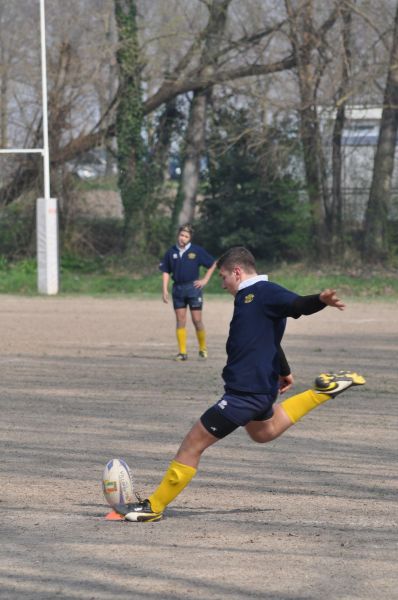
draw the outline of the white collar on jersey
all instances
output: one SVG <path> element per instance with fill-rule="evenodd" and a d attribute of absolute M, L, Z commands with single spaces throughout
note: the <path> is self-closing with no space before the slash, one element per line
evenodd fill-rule
<path fill-rule="evenodd" d="M 262 281 L 268 281 L 268 276 L 266 275 L 257 275 L 255 276 L 245 280 L 239 284 L 238 291 L 239 291 L 256 283 Z"/>
<path fill-rule="evenodd" d="M 180 248 L 177 243 L 177 250 L 178 248 L 180 259 L 184 253 L 191 247 L 191 242 L 189 242 L 184 248 Z"/>

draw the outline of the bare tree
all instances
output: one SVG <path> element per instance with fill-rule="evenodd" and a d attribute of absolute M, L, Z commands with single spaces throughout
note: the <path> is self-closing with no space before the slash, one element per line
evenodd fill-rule
<path fill-rule="evenodd" d="M 387 234 L 388 216 L 390 204 L 391 184 L 393 171 L 398 127 L 398 3 L 395 16 L 389 67 L 385 89 L 381 122 L 377 147 L 375 156 L 372 182 L 365 220 L 365 230 L 363 252 L 364 260 L 369 263 L 382 263 L 386 261 L 388 254 L 388 238 Z"/>
<path fill-rule="evenodd" d="M 114 115 L 111 121 L 106 121 L 113 98 L 100 111 L 97 96 L 100 79 L 102 88 L 109 89 L 108 75 L 114 64 L 108 59 L 115 56 L 115 41 L 107 39 L 105 30 L 102 38 L 99 33 L 104 30 L 109 12 L 114 7 L 105 0 L 72 0 L 66 3 L 55 0 L 46 7 L 48 44 L 47 57 L 48 74 L 50 155 L 52 172 L 91 148 L 102 143 L 105 138 L 114 134 Z M 2 104 L 2 109 L 7 111 L 9 128 L 8 135 L 10 145 L 22 147 L 36 147 L 42 145 L 39 27 L 39 17 L 38 2 L 25 4 L 6 1 L 2 6 L 4 17 L 10 19 L 18 34 L 18 43 L 11 39 L 12 28 L 2 31 L 2 40 L 12 46 L 13 56 L 18 57 L 18 62 L 11 62 L 8 71 L 9 91 L 6 104 Z M 13 159 L 18 169 L 0 191 L 0 204 L 7 205 L 38 180 L 41 170 L 39 161 L 27 158 Z M 57 184 L 58 176 L 52 183 Z"/>
<path fill-rule="evenodd" d="M 336 7 L 332 8 L 331 12 L 319 30 L 314 27 L 313 9 L 313 0 L 305 0 L 299 3 L 298 7 L 294 8 L 291 0 L 285 0 L 286 10 L 289 18 L 290 36 L 293 50 L 297 60 L 297 73 L 300 96 L 300 134 L 302 145 L 307 188 L 312 218 L 314 249 L 318 257 L 325 257 L 326 251 L 325 240 L 327 213 L 330 204 L 328 186 L 327 168 L 320 128 L 317 96 L 322 75 L 325 68 L 325 61 L 322 54 L 318 53 L 319 60 L 315 59 L 314 54 L 322 44 L 325 35 L 335 22 L 337 17 Z"/>

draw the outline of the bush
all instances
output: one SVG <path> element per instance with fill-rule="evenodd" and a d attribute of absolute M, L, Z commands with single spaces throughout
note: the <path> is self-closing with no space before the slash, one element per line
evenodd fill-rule
<path fill-rule="evenodd" d="M 79 218 L 69 225 L 66 231 L 60 233 L 63 252 L 91 257 L 108 255 L 121 252 L 122 248 L 123 224 L 122 220 L 110 218 Z"/>
<path fill-rule="evenodd" d="M 10 260 L 18 259 L 23 256 L 30 256 L 34 254 L 36 248 L 35 225 L 35 203 L 33 202 L 29 205 L 16 202 L 4 208 L 0 212 L 0 255 Z"/>

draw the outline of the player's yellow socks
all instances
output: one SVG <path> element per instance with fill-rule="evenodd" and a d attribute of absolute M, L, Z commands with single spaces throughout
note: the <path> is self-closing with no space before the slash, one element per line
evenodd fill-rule
<path fill-rule="evenodd" d="M 308 413 L 319 405 L 325 402 L 331 398 L 331 396 L 323 393 L 318 393 L 313 390 L 308 390 L 304 392 L 293 396 L 282 402 L 281 405 L 293 423 L 295 423 Z"/>
<path fill-rule="evenodd" d="M 187 352 L 186 342 L 187 338 L 186 328 L 177 328 L 176 331 L 177 338 L 179 350 L 179 353 L 184 354 L 188 353 Z"/>
<path fill-rule="evenodd" d="M 149 498 L 152 510 L 157 513 L 163 512 L 167 505 L 182 491 L 195 475 L 197 470 L 189 465 L 185 465 L 174 460 L 170 464 L 168 469 L 163 479 L 156 490 Z"/>
<path fill-rule="evenodd" d="M 196 330 L 196 334 L 199 345 L 199 351 L 204 351 L 207 349 L 206 342 L 206 333 L 204 329 L 200 330 Z"/>

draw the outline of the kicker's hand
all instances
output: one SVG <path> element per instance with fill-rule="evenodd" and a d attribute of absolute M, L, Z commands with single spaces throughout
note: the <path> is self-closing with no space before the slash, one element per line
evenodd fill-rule
<path fill-rule="evenodd" d="M 288 375 L 282 376 L 280 374 L 279 379 L 279 393 L 282 394 L 288 390 L 292 386 L 294 381 L 292 373 Z"/>
<path fill-rule="evenodd" d="M 329 289 L 325 289 L 327 290 L 322 291 L 319 297 L 322 302 L 329 306 L 334 307 L 340 310 L 345 310 L 346 306 L 343 302 L 336 294 L 336 290 Z"/>

